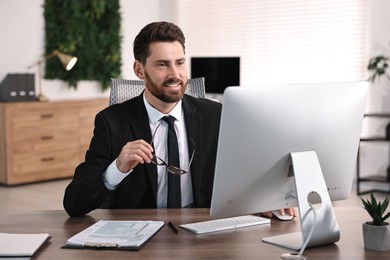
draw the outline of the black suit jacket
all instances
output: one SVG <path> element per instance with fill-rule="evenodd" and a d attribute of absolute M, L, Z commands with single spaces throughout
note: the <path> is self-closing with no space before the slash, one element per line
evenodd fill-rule
<path fill-rule="evenodd" d="M 152 139 L 147 113 L 143 101 L 142 94 L 126 102 L 108 107 L 96 115 L 94 134 L 84 161 L 76 169 L 73 179 L 66 189 L 64 197 L 64 208 L 70 216 L 76 216 L 83 215 L 97 208 L 157 208 L 157 167 L 153 164 L 140 164 L 120 183 L 115 191 L 109 191 L 105 186 L 103 180 L 103 173 L 106 169 L 118 156 L 122 148 L 127 142 L 139 139 L 143 139 L 148 142 Z M 191 167 L 194 203 L 194 207 L 210 207 L 213 184 L 221 111 L 221 104 L 205 99 L 194 98 L 185 94 L 182 102 L 188 138 L 192 137 L 196 145 L 196 152 Z"/>

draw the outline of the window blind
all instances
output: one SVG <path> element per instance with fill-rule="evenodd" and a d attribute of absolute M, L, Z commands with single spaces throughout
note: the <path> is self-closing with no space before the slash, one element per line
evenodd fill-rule
<path fill-rule="evenodd" d="M 367 56 L 366 52 L 367 22 L 367 0 L 184 0 L 175 0 L 177 23 L 182 29 L 186 36 L 186 52 L 188 57 L 211 56 L 240 56 L 240 85 L 277 84 L 354 81 L 366 80 L 367 74 L 366 70 Z"/>

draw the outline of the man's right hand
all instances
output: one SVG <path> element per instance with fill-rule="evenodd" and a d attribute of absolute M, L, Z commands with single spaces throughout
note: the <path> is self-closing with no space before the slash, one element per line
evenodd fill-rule
<path fill-rule="evenodd" d="M 116 161 L 116 166 L 120 172 L 125 173 L 136 167 L 139 163 L 143 164 L 146 163 L 150 163 L 153 157 L 152 152 L 153 152 L 153 148 L 150 144 L 143 140 L 134 140 L 136 141 L 129 142 L 123 147 Z"/>

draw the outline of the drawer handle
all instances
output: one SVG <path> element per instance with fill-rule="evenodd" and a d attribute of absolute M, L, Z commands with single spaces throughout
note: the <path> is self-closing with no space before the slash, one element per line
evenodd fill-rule
<path fill-rule="evenodd" d="M 41 140 L 52 140 L 53 138 L 53 136 L 43 136 L 42 135 Z"/>
<path fill-rule="evenodd" d="M 54 161 L 54 157 L 44 157 L 46 158 L 41 158 L 42 163 L 43 162 Z"/>
<path fill-rule="evenodd" d="M 52 118 L 53 116 L 53 114 L 41 114 L 41 118 L 44 118 L 42 119 L 47 118 Z"/>

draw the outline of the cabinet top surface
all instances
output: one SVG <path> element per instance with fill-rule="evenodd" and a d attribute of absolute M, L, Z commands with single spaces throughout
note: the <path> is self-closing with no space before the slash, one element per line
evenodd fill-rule
<path fill-rule="evenodd" d="M 90 103 L 106 103 L 108 107 L 109 103 L 109 99 L 107 98 L 95 98 L 93 99 L 89 99 L 69 100 L 58 100 L 46 102 L 33 101 L 15 102 L 0 102 L 0 106 L 7 107 L 32 107 L 30 106 L 39 107 L 43 107 L 61 105 L 65 105 L 69 104 L 73 106 L 74 105 L 81 104 L 79 105 Z"/>

